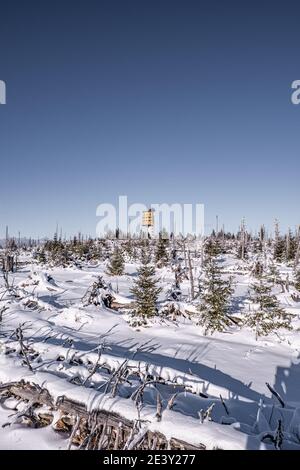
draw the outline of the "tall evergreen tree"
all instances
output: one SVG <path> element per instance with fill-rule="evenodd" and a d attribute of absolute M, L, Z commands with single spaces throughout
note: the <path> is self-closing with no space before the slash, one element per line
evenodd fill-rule
<path fill-rule="evenodd" d="M 294 284 L 296 289 L 300 292 L 300 270 L 298 270 L 295 274 L 295 280 Z"/>
<path fill-rule="evenodd" d="M 283 260 L 285 252 L 285 243 L 284 239 L 280 238 L 275 242 L 274 247 L 274 259 L 279 262 Z"/>
<path fill-rule="evenodd" d="M 116 246 L 111 256 L 110 257 L 109 263 L 107 269 L 108 274 L 112 276 L 116 276 L 121 275 L 124 273 L 124 259 L 123 254 L 119 247 Z"/>
<path fill-rule="evenodd" d="M 291 230 L 289 229 L 287 234 L 285 238 L 285 258 L 287 262 L 293 260 L 295 257 L 297 248 L 296 239 L 293 235 Z"/>
<path fill-rule="evenodd" d="M 254 277 L 259 278 L 261 278 L 263 276 L 264 268 L 262 263 L 259 260 L 254 263 L 252 272 Z"/>
<path fill-rule="evenodd" d="M 207 260 L 204 266 L 204 278 L 201 283 L 200 305 L 197 307 L 200 314 L 200 322 L 205 328 L 205 334 L 212 333 L 216 331 L 223 331 L 230 323 L 230 319 L 228 318 L 229 304 L 230 297 L 233 292 L 230 279 L 229 281 L 222 279 L 222 270 L 218 265 L 216 259 L 213 257 Z"/>
<path fill-rule="evenodd" d="M 252 285 L 251 299 L 255 307 L 254 310 L 248 312 L 245 321 L 245 325 L 254 329 L 256 334 L 256 339 L 260 336 L 267 335 L 271 332 L 280 328 L 291 329 L 291 314 L 289 314 L 282 308 L 280 306 L 276 296 L 272 294 L 272 288 L 268 285 L 263 283 L 262 278 L 260 281 Z"/>
<path fill-rule="evenodd" d="M 275 233 L 274 248 L 274 252 L 273 257 L 274 255 L 274 260 L 278 261 L 282 261 L 285 251 L 285 242 L 280 235 L 279 228 L 279 224 L 277 220 L 275 222 Z"/>
<path fill-rule="evenodd" d="M 271 262 L 268 268 L 267 275 L 267 277 L 273 284 L 274 285 L 280 281 L 281 281 L 281 278 L 280 273 L 275 263 L 273 262 Z"/>
<path fill-rule="evenodd" d="M 160 267 L 166 266 L 168 264 L 169 260 L 169 256 L 167 250 L 167 248 L 169 244 L 169 240 L 163 237 L 161 233 L 159 235 L 159 240 L 158 238 L 155 254 L 155 260 L 156 264 Z"/>
<path fill-rule="evenodd" d="M 140 248 L 140 254 L 139 258 L 141 263 L 144 264 L 142 263 L 148 264 L 146 263 L 151 263 L 152 257 L 151 248 L 149 239 L 144 239 L 146 240 L 142 240 Z"/>
<path fill-rule="evenodd" d="M 300 226 L 298 226 L 295 238 L 295 249 L 294 266 L 296 270 L 298 265 L 299 264 L 300 258 Z"/>
<path fill-rule="evenodd" d="M 38 249 L 36 252 L 36 258 L 38 262 L 39 263 L 44 264 L 42 263 L 46 263 L 46 256 L 45 251 L 43 247 L 39 248 Z"/>
<path fill-rule="evenodd" d="M 239 243 L 237 253 L 237 257 L 240 259 L 244 260 L 247 256 L 247 247 L 248 235 L 246 231 L 245 219 L 242 219 L 240 229 L 239 235 L 238 233 Z"/>
<path fill-rule="evenodd" d="M 131 292 L 135 298 L 135 313 L 140 316 L 144 318 L 154 316 L 157 312 L 156 305 L 158 296 L 162 289 L 157 285 L 157 280 L 155 277 L 155 267 L 149 264 L 147 255 L 145 256 L 139 269 L 138 270 L 138 276 L 136 280 L 134 280 L 133 287 L 131 288 Z"/>
<path fill-rule="evenodd" d="M 237 251 L 237 258 L 239 259 L 246 260 L 244 259 L 248 258 L 248 249 L 246 243 L 245 245 L 245 241 L 241 241 L 238 246 Z"/>
<path fill-rule="evenodd" d="M 127 254 L 129 258 L 132 258 L 133 256 L 133 243 L 130 237 L 124 244 L 123 247 Z"/>
<path fill-rule="evenodd" d="M 206 259 L 210 259 L 211 257 L 215 257 L 221 254 L 222 250 L 221 245 L 219 240 L 215 238 L 211 238 L 207 240 L 204 246 L 204 251 L 206 258 Z"/>

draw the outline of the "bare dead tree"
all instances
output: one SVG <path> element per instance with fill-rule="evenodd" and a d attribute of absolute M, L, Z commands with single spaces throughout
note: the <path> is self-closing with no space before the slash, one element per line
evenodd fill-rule
<path fill-rule="evenodd" d="M 118 377 L 120 377 L 120 372 L 121 374 L 124 369 L 124 366 L 126 366 L 128 362 L 128 359 L 125 359 L 121 364 L 115 371 L 106 383 L 107 384 L 102 384 L 98 389 L 99 391 L 105 385 L 105 388 L 104 393 L 107 393 L 110 385 L 113 381 L 115 384 L 114 380 L 118 380 Z"/>
<path fill-rule="evenodd" d="M 191 290 L 191 299 L 192 301 L 195 297 L 194 279 L 193 272 L 190 250 L 188 250 L 188 256 L 189 274 Z"/>
<path fill-rule="evenodd" d="M 241 222 L 241 226 L 240 228 L 241 232 L 240 236 L 241 242 L 241 259 L 244 260 L 245 258 L 245 254 L 246 236 L 245 223 L 245 219 L 243 218 Z"/>
<path fill-rule="evenodd" d="M 229 415 L 228 407 L 227 407 L 226 403 L 225 403 L 223 398 L 221 394 L 220 395 L 220 399 L 223 406 L 227 415 Z"/>
<path fill-rule="evenodd" d="M 118 450 L 119 449 L 119 445 L 120 437 L 122 429 L 122 423 L 120 422 L 118 427 L 117 429 L 115 441 L 114 446 L 114 450 Z"/>
<path fill-rule="evenodd" d="M 34 420 L 33 409 L 34 402 L 30 401 L 25 408 L 21 411 L 20 411 L 13 415 L 9 415 L 14 417 L 13 418 L 10 422 L 8 422 L 3 424 L 2 426 L 3 428 L 9 426 L 13 424 L 20 423 L 21 418 L 26 418 L 32 421 Z"/>
<path fill-rule="evenodd" d="M 2 322 L 3 318 L 3 316 L 4 312 L 8 310 L 8 308 L 9 307 L 5 306 L 1 308 L 0 311 L 0 323 Z"/>
<path fill-rule="evenodd" d="M 102 345 L 98 347 L 98 356 L 96 361 L 90 373 L 86 378 L 82 384 L 84 387 L 86 384 L 91 378 L 95 373 L 97 370 L 99 366 L 99 364 L 104 346 Z"/>
<path fill-rule="evenodd" d="M 28 352 L 28 349 L 24 343 L 23 328 L 24 324 L 20 324 L 18 328 L 15 331 L 15 335 L 19 343 L 22 355 L 23 356 L 28 367 L 31 372 L 34 372 L 28 357 L 27 350 Z"/>
<path fill-rule="evenodd" d="M 300 227 L 299 225 L 297 232 L 297 238 L 296 236 L 297 245 L 296 254 L 295 252 L 294 268 L 296 269 L 299 263 L 300 257 Z"/>
<path fill-rule="evenodd" d="M 173 409 L 175 403 L 175 399 L 176 399 L 179 392 L 178 392 L 174 394 L 173 394 L 169 400 L 167 406 L 168 409 L 171 410 Z"/>
<path fill-rule="evenodd" d="M 285 404 L 283 400 L 277 391 L 268 383 L 266 383 L 267 388 L 269 389 L 272 394 L 276 397 L 283 409 L 285 406 Z"/>
<path fill-rule="evenodd" d="M 72 445 L 73 438 L 74 438 L 77 431 L 79 427 L 80 423 L 80 418 L 77 414 L 75 424 L 73 427 L 68 444 L 67 450 L 70 450 Z"/>
<path fill-rule="evenodd" d="M 271 433 L 266 433 L 262 436 L 261 440 L 263 441 L 267 439 L 270 439 L 272 443 L 273 443 L 276 450 L 281 450 L 281 449 L 283 442 L 284 436 L 282 428 L 282 420 L 280 419 L 278 419 L 278 423 L 275 432 Z"/>
<path fill-rule="evenodd" d="M 201 409 L 199 413 L 198 413 L 201 423 L 202 423 L 206 420 L 210 421 L 212 420 L 211 417 L 212 411 L 215 405 L 215 403 L 213 403 L 205 410 Z"/>
<path fill-rule="evenodd" d="M 103 425 L 102 428 L 102 430 L 99 439 L 97 449 L 100 450 L 104 448 L 104 442 L 106 434 L 107 424 L 108 420 L 106 420 Z"/>
<path fill-rule="evenodd" d="M 157 409 L 155 417 L 156 417 L 157 421 L 161 421 L 162 417 L 162 401 L 161 396 L 159 392 L 157 392 Z"/>

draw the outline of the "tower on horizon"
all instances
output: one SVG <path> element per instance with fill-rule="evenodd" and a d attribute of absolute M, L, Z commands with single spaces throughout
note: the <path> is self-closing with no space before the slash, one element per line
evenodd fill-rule
<path fill-rule="evenodd" d="M 147 227 L 147 233 L 149 238 L 153 238 L 154 226 L 154 210 L 150 208 L 149 210 L 143 212 L 142 225 L 142 226 Z"/>

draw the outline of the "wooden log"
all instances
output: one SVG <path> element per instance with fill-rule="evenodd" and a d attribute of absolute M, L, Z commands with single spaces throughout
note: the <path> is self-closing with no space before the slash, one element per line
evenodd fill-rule
<path fill-rule="evenodd" d="M 116 310 L 122 309 L 126 309 L 130 310 L 134 308 L 134 304 L 133 302 L 129 303 L 124 303 L 124 304 L 117 302 L 113 300 L 110 306 L 111 309 Z"/>
<path fill-rule="evenodd" d="M 77 401 L 71 399 L 65 396 L 65 395 L 58 397 L 56 401 L 52 398 L 48 390 L 36 384 L 26 382 L 22 380 L 19 382 L 13 382 L 0 384 L 0 393 L 14 396 L 30 402 L 33 405 L 38 404 L 47 406 L 53 410 L 57 410 L 64 414 L 74 417 L 74 422 L 78 423 L 81 419 L 88 424 L 91 416 L 91 412 L 87 410 L 86 405 Z M 119 439 L 121 431 L 124 435 L 131 432 L 134 427 L 135 423 L 120 415 L 118 413 L 101 409 L 92 410 L 93 418 L 93 426 L 102 426 L 102 435 L 106 430 L 110 429 L 108 447 L 111 440 L 111 436 L 113 432 Z M 159 445 L 167 449 L 168 443 L 172 448 L 190 450 L 205 450 L 203 443 L 196 446 L 172 437 L 169 441 L 163 434 L 157 432 L 147 431 L 144 437 L 143 444 L 145 441 L 147 449 L 147 443 L 156 441 L 160 443 Z M 103 434 L 100 440 L 101 449 L 102 447 L 101 443 L 103 440 Z"/>
<path fill-rule="evenodd" d="M 114 427 L 118 427 L 120 422 L 125 429 L 129 430 L 133 427 L 133 422 L 114 412 L 98 409 L 100 410 L 95 410 L 95 417 L 97 424 L 102 424 L 106 422 L 108 426 Z M 90 412 L 86 408 L 85 404 L 80 403 L 69 399 L 64 396 L 63 397 L 59 397 L 56 403 L 56 408 L 67 414 L 74 414 L 79 416 L 87 420 L 89 418 Z"/>

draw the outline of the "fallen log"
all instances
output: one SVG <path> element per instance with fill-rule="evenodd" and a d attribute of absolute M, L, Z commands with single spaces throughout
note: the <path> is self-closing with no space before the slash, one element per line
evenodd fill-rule
<path fill-rule="evenodd" d="M 71 436 L 70 440 L 81 448 L 85 448 L 94 449 L 99 448 L 99 440 L 101 440 L 101 449 L 110 449 L 115 447 L 116 438 L 118 439 L 119 449 L 122 449 L 130 437 L 134 435 L 133 431 L 136 427 L 136 421 L 131 421 L 115 412 L 99 409 L 89 411 L 85 404 L 71 399 L 63 395 L 54 400 L 48 390 L 39 386 L 39 385 L 22 380 L 19 382 L 13 382 L 0 384 L 0 393 L 30 402 L 32 406 L 36 405 L 39 406 L 46 405 L 53 411 L 59 411 L 61 416 L 68 416 L 68 426 L 57 426 L 56 430 L 64 431 L 69 430 Z M 142 439 L 137 442 L 137 448 L 147 450 L 152 449 L 154 444 L 156 449 L 205 450 L 205 446 L 201 444 L 196 446 L 175 438 L 168 439 L 162 434 L 158 432 L 154 432 L 147 430 Z M 81 445 L 85 443 L 89 446 L 87 448 Z M 102 438 L 105 433 L 106 439 Z M 78 437 L 82 432 L 83 436 Z M 70 442 L 68 446 L 70 449 Z"/>
<path fill-rule="evenodd" d="M 135 304 L 133 302 L 129 303 L 125 303 L 123 304 L 118 302 L 114 300 L 113 300 L 110 306 L 111 309 L 116 310 L 125 309 L 131 310 L 133 309 Z"/>

